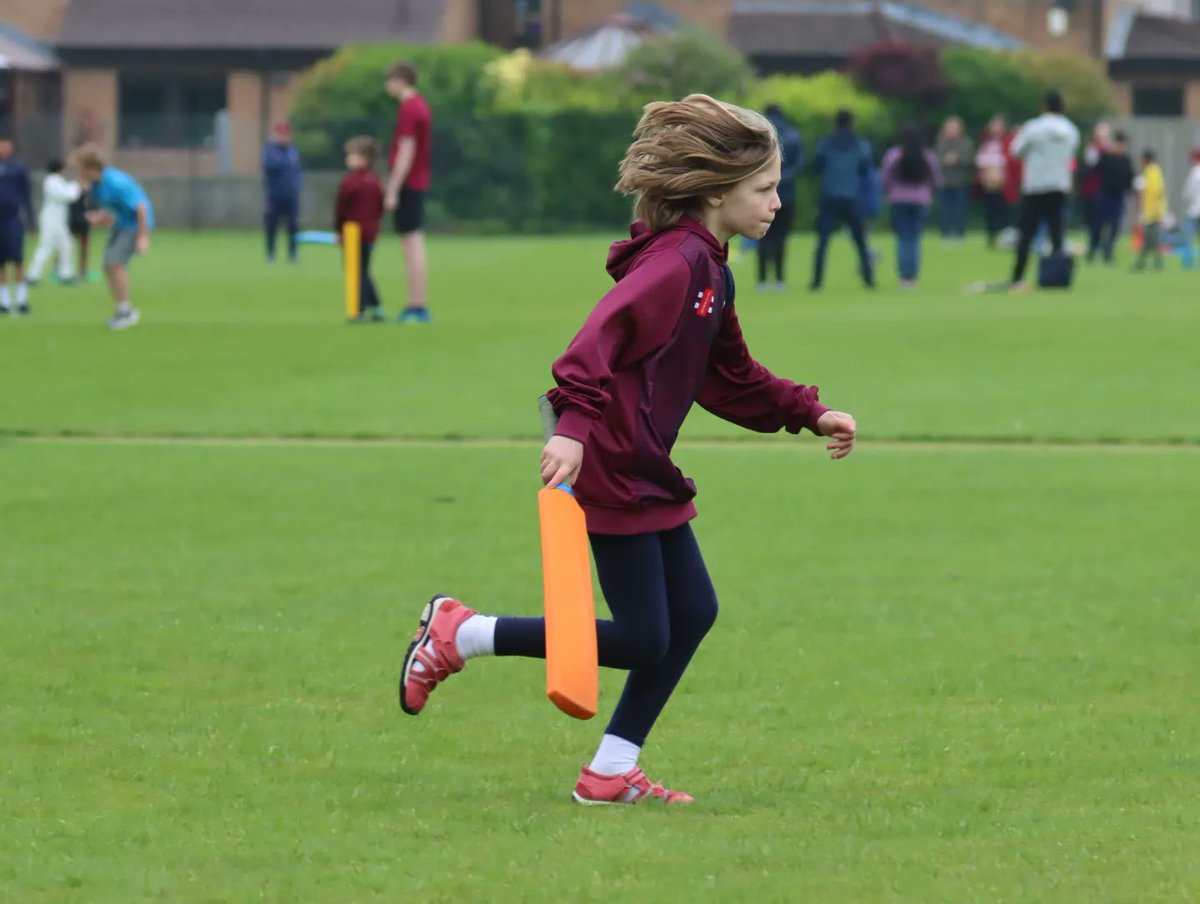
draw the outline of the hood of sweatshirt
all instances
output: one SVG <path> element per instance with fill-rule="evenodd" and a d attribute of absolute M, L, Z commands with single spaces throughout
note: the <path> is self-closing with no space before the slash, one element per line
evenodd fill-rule
<path fill-rule="evenodd" d="M 675 225 L 659 233 L 653 233 L 645 223 L 638 221 L 630 227 L 630 239 L 614 242 L 611 246 L 608 255 L 606 269 L 614 281 L 618 281 L 626 275 L 641 254 L 659 238 L 675 231 L 684 230 L 692 233 L 703 239 L 720 262 L 724 263 L 727 257 L 727 246 L 720 245 L 716 238 L 702 225 L 689 217 L 682 217 Z"/>

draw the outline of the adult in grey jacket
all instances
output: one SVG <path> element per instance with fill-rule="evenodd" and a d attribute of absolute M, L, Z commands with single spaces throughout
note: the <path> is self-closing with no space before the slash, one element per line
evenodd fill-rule
<path fill-rule="evenodd" d="M 1044 222 L 1048 228 L 1054 253 L 1061 254 L 1064 246 L 1064 213 L 1067 196 L 1072 186 L 1072 165 L 1081 140 L 1079 130 L 1064 114 L 1063 100 L 1059 92 L 1050 92 L 1045 99 L 1042 114 L 1021 127 L 1014 139 L 1011 152 L 1023 160 L 1022 201 L 1020 220 L 1020 235 L 1011 282 L 1012 288 L 1023 288 L 1030 247 L 1040 224 Z"/>

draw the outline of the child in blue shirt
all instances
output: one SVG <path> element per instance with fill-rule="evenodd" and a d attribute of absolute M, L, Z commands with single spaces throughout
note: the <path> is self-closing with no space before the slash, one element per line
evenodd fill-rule
<path fill-rule="evenodd" d="M 149 249 L 150 232 L 154 224 L 153 207 L 145 190 L 132 176 L 107 164 L 99 147 L 86 145 L 77 150 L 74 158 L 81 183 L 90 189 L 92 203 L 98 209 L 86 215 L 93 224 L 110 224 L 112 228 L 104 255 L 104 270 L 115 306 L 114 313 L 107 326 L 113 330 L 123 330 L 138 324 L 141 313 L 130 302 L 128 266 L 135 254 L 145 254 Z"/>

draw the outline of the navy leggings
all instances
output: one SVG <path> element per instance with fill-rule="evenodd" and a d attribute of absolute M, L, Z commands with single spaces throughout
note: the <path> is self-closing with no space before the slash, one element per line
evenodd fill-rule
<path fill-rule="evenodd" d="M 631 672 L 606 732 L 641 746 L 645 740 L 699 645 L 715 621 L 718 606 L 715 592 L 691 528 L 687 524 L 668 531 L 630 536 L 589 535 L 600 584 L 613 618 L 596 622 L 600 666 Z M 498 620 L 495 633 L 495 655 L 545 658 L 545 631 L 543 618 L 503 617 Z"/>
<path fill-rule="evenodd" d="M 269 260 L 273 260 L 275 256 L 277 230 L 280 224 L 284 225 L 287 231 L 289 257 L 293 260 L 297 258 L 298 212 L 298 199 L 268 199 L 264 220 L 267 256 Z"/>

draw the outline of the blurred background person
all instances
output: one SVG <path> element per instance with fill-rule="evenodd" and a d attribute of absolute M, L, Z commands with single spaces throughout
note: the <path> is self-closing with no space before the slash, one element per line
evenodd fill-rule
<path fill-rule="evenodd" d="M 1056 90 L 1047 94 L 1043 102 L 1042 114 L 1024 124 L 1013 139 L 1010 153 L 1023 161 L 1021 218 L 1017 252 L 1009 287 L 1018 291 L 1025 289 L 1024 277 L 1030 251 L 1039 228 L 1044 225 L 1048 229 L 1052 255 L 1062 255 L 1064 248 L 1065 204 L 1072 186 L 1074 161 L 1080 138 L 1078 129 L 1065 115 L 1062 96 Z"/>
<path fill-rule="evenodd" d="M 39 240 L 29 271 L 29 283 L 35 286 L 40 279 L 43 271 L 52 258 L 57 258 L 57 274 L 60 282 L 69 285 L 74 279 L 73 243 L 69 227 L 69 206 L 78 199 L 81 193 L 78 183 L 64 178 L 62 160 L 52 159 L 47 164 L 42 187 L 42 203 L 38 222 Z"/>
<path fill-rule="evenodd" d="M 274 262 L 276 252 L 276 237 L 279 225 L 283 224 L 287 230 L 289 260 L 294 263 L 298 258 L 299 205 L 303 174 L 302 160 L 298 151 L 291 142 L 290 126 L 285 120 L 274 123 L 271 139 L 264 148 L 262 155 L 262 166 L 264 181 L 266 208 L 264 218 L 267 261 Z"/>
<path fill-rule="evenodd" d="M 1011 140 L 1004 117 L 997 115 L 991 119 L 980 142 L 975 159 L 975 166 L 983 204 L 988 247 L 994 247 L 1001 232 L 1009 227 L 1011 222 L 1010 173 L 1010 151 Z"/>
<path fill-rule="evenodd" d="M 881 168 L 882 186 L 889 204 L 892 227 L 897 241 L 897 266 L 901 288 L 912 288 L 917 285 L 920 263 L 920 241 L 935 191 L 942 185 L 943 177 L 938 154 L 926 147 L 918 127 L 909 125 L 903 129 L 898 143 L 885 153 Z"/>
<path fill-rule="evenodd" d="M 787 118 L 778 104 L 771 104 L 766 108 L 765 115 L 775 128 L 779 136 L 781 149 L 781 179 L 778 190 L 781 205 L 769 230 L 757 244 L 758 260 L 758 289 L 772 288 L 782 290 L 786 287 L 785 272 L 787 239 L 794 225 L 796 213 L 796 180 L 805 165 L 805 148 L 801 134 Z M 774 270 L 774 283 L 768 281 L 770 268 Z"/>
<path fill-rule="evenodd" d="M 820 192 L 817 225 L 817 239 L 810 290 L 817 291 L 822 287 L 829 239 L 842 225 L 848 226 L 858 254 L 860 274 L 865 286 L 874 288 L 873 266 L 866 240 L 861 204 L 861 194 L 864 180 L 870 173 L 872 164 L 868 146 L 854 133 L 854 115 L 850 110 L 842 109 L 835 115 L 835 129 L 818 144 L 814 164 L 820 180 Z"/>
<path fill-rule="evenodd" d="M 939 194 L 939 220 L 942 238 L 951 241 L 964 240 L 967 228 L 969 195 L 975 172 L 975 144 L 965 133 L 962 120 L 957 116 L 950 116 L 945 122 L 938 138 L 936 151 L 942 174 L 942 184 Z"/>
<path fill-rule="evenodd" d="M 1164 265 L 1162 250 L 1162 228 L 1168 212 L 1164 174 L 1153 149 L 1145 149 L 1142 154 L 1142 171 L 1138 181 L 1140 196 L 1140 223 L 1143 231 L 1141 252 L 1133 267 L 1134 272 L 1144 271 L 1148 260 L 1153 259 L 1155 270 L 1162 270 Z"/>
<path fill-rule="evenodd" d="M 1107 151 L 1112 141 L 1112 130 L 1107 122 L 1101 121 L 1094 126 L 1091 142 L 1085 150 L 1079 188 L 1085 216 L 1088 234 L 1088 260 L 1093 258 L 1100 244 L 1100 236 L 1103 219 L 1103 204 L 1100 197 L 1100 187 L 1101 177 L 1099 165 L 1103 154 Z"/>
<path fill-rule="evenodd" d="M 0 315 L 12 312 L 14 297 L 17 313 L 29 314 L 28 293 L 24 267 L 24 240 L 26 228 L 33 229 L 34 225 L 30 181 L 27 169 L 14 155 L 14 143 L 8 135 L 0 133 L 0 281 Z M 9 267 L 12 271 L 12 289 L 10 290 Z"/>
<path fill-rule="evenodd" d="M 1127 135 L 1119 131 L 1112 135 L 1105 150 L 1100 156 L 1096 167 L 1097 173 L 1096 205 L 1099 222 L 1097 240 L 1094 246 L 1089 242 L 1087 258 L 1091 262 L 1098 251 L 1105 263 L 1112 264 L 1114 257 L 1116 240 L 1121 233 L 1124 217 L 1126 197 L 1133 188 L 1135 176 L 1132 162 L 1127 151 Z"/>
<path fill-rule="evenodd" d="M 1200 230 L 1200 147 L 1195 147 L 1190 153 L 1190 168 L 1186 178 L 1182 194 L 1183 208 L 1182 224 L 1184 240 L 1181 256 L 1185 269 L 1192 269 L 1194 265 L 1194 252 L 1193 245 L 1195 237 Z"/>

